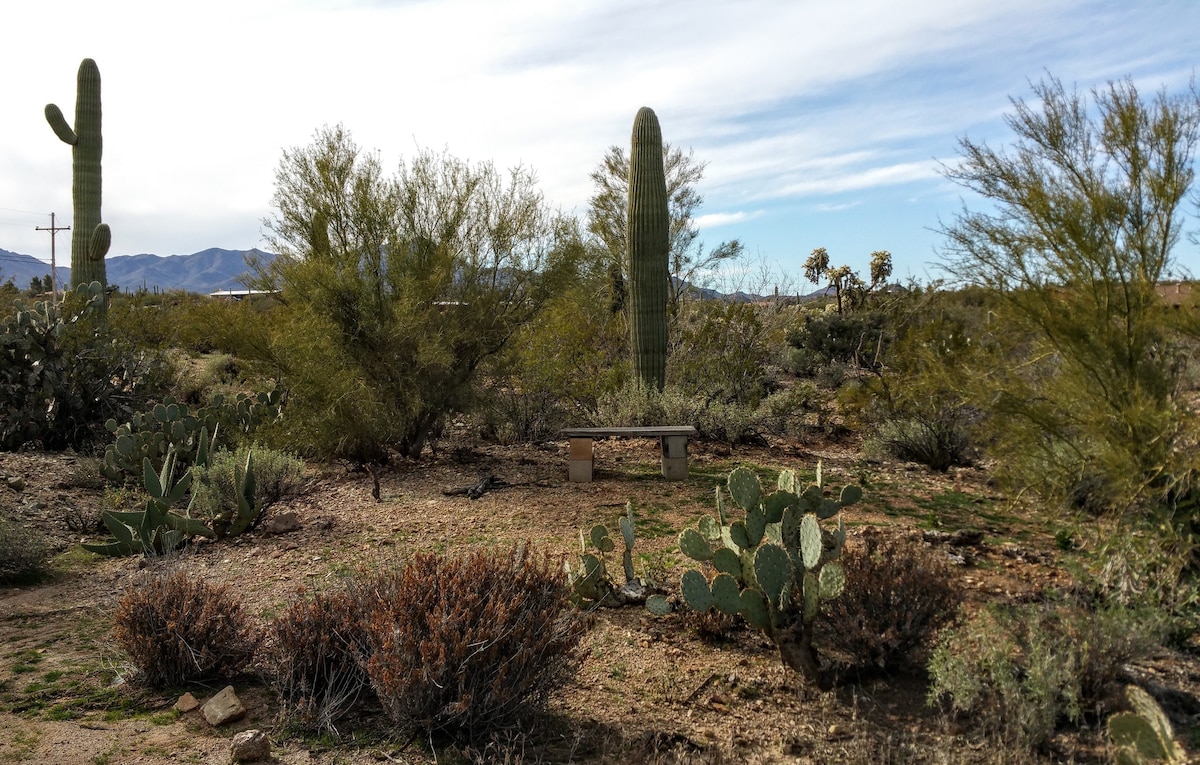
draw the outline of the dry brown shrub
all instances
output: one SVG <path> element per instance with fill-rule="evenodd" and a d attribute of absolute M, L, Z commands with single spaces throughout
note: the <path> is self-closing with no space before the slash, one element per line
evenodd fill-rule
<path fill-rule="evenodd" d="M 352 708 L 369 684 L 364 665 L 368 649 L 363 603 L 349 589 L 328 593 L 304 594 L 267 626 L 262 665 L 269 681 L 279 696 L 285 711 L 294 722 L 308 729 L 337 735 L 336 722 Z"/>
<path fill-rule="evenodd" d="M 579 644 L 587 625 L 571 607 L 560 564 L 548 556 L 535 553 L 527 543 L 505 552 L 477 550 L 455 559 L 419 553 L 398 572 L 379 578 L 381 588 L 369 627 L 373 651 L 367 667 L 371 683 L 385 710 L 398 724 L 411 729 L 443 733 L 463 741 L 480 741 L 492 732 L 516 725 L 544 704 L 551 692 L 573 677 L 580 660 Z"/>
<path fill-rule="evenodd" d="M 861 544 L 847 545 L 841 559 L 846 575 L 845 588 L 841 596 L 824 605 L 818 636 L 821 645 L 840 655 L 858 670 L 894 671 L 924 666 L 933 636 L 956 618 L 964 594 L 954 583 L 950 569 L 945 559 L 919 541 L 912 538 L 881 540 L 878 534 L 864 534 Z"/>
<path fill-rule="evenodd" d="M 114 635 L 118 646 L 126 652 L 138 672 L 137 680 L 153 687 L 168 687 L 191 681 L 231 677 L 242 671 L 256 653 L 259 639 L 240 603 L 226 586 L 209 584 L 180 569 L 171 572 L 149 571 L 142 574 L 129 588 L 114 612 Z"/>

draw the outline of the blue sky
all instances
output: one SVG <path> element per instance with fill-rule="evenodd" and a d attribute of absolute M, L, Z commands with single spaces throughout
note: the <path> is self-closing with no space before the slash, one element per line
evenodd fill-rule
<path fill-rule="evenodd" d="M 0 10 L 0 106 L 0 248 L 49 259 L 48 213 L 70 224 L 70 150 L 53 135 L 42 114 L 47 101 L 73 115 L 75 73 L 82 57 L 95 58 L 102 74 L 104 114 L 104 218 L 113 228 L 112 256 L 143 253 L 187 254 L 214 246 L 237 250 L 263 245 L 262 219 L 269 215 L 274 172 L 284 149 L 307 144 L 321 125 L 342 123 L 364 149 L 378 150 L 387 168 L 419 147 L 442 148 L 469 160 L 532 166 L 549 201 L 582 217 L 591 188 L 588 175 L 610 144 L 626 144 L 637 108 L 654 107 L 667 141 L 691 149 L 707 166 L 700 236 L 711 244 L 737 237 L 746 245 L 745 272 L 799 278 L 800 265 L 814 247 L 827 247 L 833 261 L 864 269 L 872 250 L 890 250 L 900 279 L 937 277 L 938 222 L 952 220 L 965 193 L 939 175 L 940 163 L 954 163 L 960 136 L 1001 146 L 1008 139 L 1001 117 L 1046 71 L 1083 90 L 1130 75 L 1144 92 L 1185 90 L 1197 67 L 1198 0 L 929 0 L 904 4 L 888 0 L 572 0 L 246 0 L 185 4 L 45 0 Z M 1180 267 L 1200 275 L 1200 246 L 1184 239 L 1175 253 Z M 69 254 L 69 234 L 59 235 L 58 253 Z M 1189 228 L 1196 229 L 1195 204 L 1188 203 Z"/>

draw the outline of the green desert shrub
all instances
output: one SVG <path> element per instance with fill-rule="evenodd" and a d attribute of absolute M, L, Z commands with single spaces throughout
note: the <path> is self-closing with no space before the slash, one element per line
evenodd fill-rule
<path fill-rule="evenodd" d="M 235 450 L 221 450 L 212 455 L 208 467 L 193 466 L 192 499 L 190 509 L 191 514 L 214 529 L 227 527 L 238 514 L 238 503 L 235 472 L 240 472 L 246 464 L 248 455 L 253 454 L 254 504 L 259 516 L 249 526 L 256 525 L 270 506 L 284 497 L 298 491 L 302 485 L 303 461 L 285 453 L 268 448 L 242 446 Z"/>
<path fill-rule="evenodd" d="M 667 374 L 667 385 L 706 403 L 737 404 L 754 409 L 776 385 L 774 360 L 783 335 L 776 312 L 758 308 L 752 304 L 721 300 L 701 300 L 682 303 L 674 324 Z"/>
<path fill-rule="evenodd" d="M 864 447 L 868 452 L 900 460 L 922 464 L 940 472 L 945 472 L 951 467 L 971 464 L 974 451 L 965 412 L 957 408 L 934 409 L 891 418 L 879 424 L 865 440 Z"/>
<path fill-rule="evenodd" d="M 176 372 L 172 395 L 179 401 L 194 406 L 207 405 L 215 392 L 232 399 L 236 396 L 241 370 L 237 359 L 229 353 L 213 352 L 193 359 L 182 354 L 175 356 Z"/>
<path fill-rule="evenodd" d="M 461 741 L 482 741 L 491 733 L 517 724 L 542 707 L 551 693 L 573 677 L 581 657 L 578 646 L 587 626 L 571 605 L 561 565 L 552 557 L 535 552 L 527 544 L 506 550 L 477 550 L 452 559 L 419 552 L 393 577 L 384 577 L 369 624 L 372 653 L 366 667 L 375 692 L 390 718 L 405 728 L 446 735 Z"/>
<path fill-rule="evenodd" d="M 286 417 L 273 432 L 283 447 L 315 458 L 340 458 L 363 465 L 385 463 L 392 453 L 416 459 L 448 419 L 470 409 L 483 363 L 504 351 L 518 330 L 534 319 L 571 279 L 582 242 L 575 221 L 553 210 L 538 190 L 533 174 L 520 166 L 504 173 L 490 163 L 473 163 L 427 149 L 400 163 L 396 176 L 386 177 L 377 155 L 361 150 L 341 126 L 319 130 L 310 146 L 285 151 L 276 174 L 275 213 L 266 221 L 270 242 L 280 255 L 257 271 L 258 284 L 281 289 L 281 307 L 262 348 L 238 350 L 238 357 L 256 361 L 289 388 Z"/>
<path fill-rule="evenodd" d="M 717 441 L 731 444 L 760 443 L 763 439 L 757 409 L 744 404 L 704 399 L 669 385 L 661 392 L 640 386 L 635 382 L 630 382 L 618 390 L 601 397 L 594 412 L 588 420 L 595 426 L 620 427 L 678 425 L 695 427 L 701 439 Z"/>
<path fill-rule="evenodd" d="M 889 318 L 883 310 L 864 310 L 841 313 L 829 311 L 805 311 L 786 334 L 787 349 L 784 356 L 784 366 L 796 375 L 804 377 L 817 377 L 827 366 L 842 370 L 842 377 L 847 369 L 875 369 L 880 365 L 888 346 L 888 334 L 884 331 Z M 824 378 L 830 382 L 834 379 L 827 370 Z"/>
<path fill-rule="evenodd" d="M 45 537 L 35 530 L 27 528 L 5 518 L 0 518 L 0 584 L 20 584 L 40 580 L 47 572 L 47 563 L 51 553 L 49 545 Z"/>
<path fill-rule="evenodd" d="M 564 293 L 549 300 L 543 312 L 520 328 L 502 352 L 487 360 L 477 388 L 474 411 L 482 423 L 485 433 L 503 442 L 530 442 L 558 436 L 558 430 L 577 421 L 595 408 L 600 397 L 620 387 L 629 374 L 628 329 L 623 315 L 610 313 L 607 304 L 599 298 L 595 280 L 582 273 L 579 283 L 569 286 Z"/>
<path fill-rule="evenodd" d="M 271 324 L 277 318 L 276 301 L 270 295 L 259 295 L 240 300 L 204 298 L 191 303 L 181 303 L 171 311 L 170 319 L 174 326 L 173 341 L 176 346 L 191 354 L 225 353 L 244 358 L 266 347 Z"/>
<path fill-rule="evenodd" d="M 144 289 L 138 289 L 131 293 L 113 292 L 109 297 L 107 321 L 114 334 L 124 338 L 139 348 L 164 350 L 179 345 L 180 318 L 195 307 L 204 303 L 213 302 L 211 298 L 180 290 L 154 292 Z M 210 334 L 219 330 L 211 324 L 207 329 Z"/>
<path fill-rule="evenodd" d="M 1072 604 L 1025 604 L 1016 606 L 990 605 L 962 626 L 945 635 L 934 652 L 928 668 L 931 676 L 930 703 L 946 701 L 953 712 L 969 715 L 986 734 L 1032 749 L 1043 749 L 1061 723 L 1078 724 L 1085 716 L 1111 710 L 1123 664 L 1147 654 L 1157 644 L 1157 636 L 1138 611 L 1115 607 L 1096 610 Z"/>
<path fill-rule="evenodd" d="M 136 681 L 152 687 L 170 687 L 193 681 L 231 678 L 240 673 L 257 653 L 259 638 L 240 602 L 227 586 L 210 584 L 181 568 L 170 572 L 150 570 L 138 576 L 119 602 L 113 616 L 115 642 L 126 654 L 136 670 Z"/>
<path fill-rule="evenodd" d="M 1147 620 L 1161 628 L 1167 643 L 1194 650 L 1200 626 L 1200 584 L 1193 563 L 1200 552 L 1200 541 L 1195 534 L 1183 533 L 1168 526 L 1136 522 L 1120 527 L 1120 533 L 1100 532 L 1093 566 L 1079 576 L 1095 594 L 1098 600 L 1145 613 Z"/>

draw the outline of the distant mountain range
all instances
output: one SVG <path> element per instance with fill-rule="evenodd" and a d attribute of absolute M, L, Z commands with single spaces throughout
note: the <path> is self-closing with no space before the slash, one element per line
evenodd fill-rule
<path fill-rule="evenodd" d="M 110 257 L 105 260 L 108 283 L 128 292 L 143 288 L 153 291 L 183 290 L 206 295 L 219 290 L 236 290 L 245 288 L 241 280 L 247 273 L 246 256 L 252 253 L 268 262 L 276 256 L 256 249 L 241 251 L 211 248 L 189 255 L 160 256 L 149 254 Z M 0 285 L 10 280 L 20 289 L 28 288 L 31 280 L 49 275 L 50 265 L 31 256 L 0 249 Z M 767 299 L 762 296 L 740 292 L 727 295 L 711 289 L 699 289 L 699 295 L 705 299 L 722 299 L 737 302 L 751 302 Z M 59 285 L 70 285 L 70 269 L 60 265 L 57 270 Z M 798 297 L 801 301 L 832 295 L 831 287 Z M 65 252 L 62 259 L 69 263 L 69 252 Z"/>
<path fill-rule="evenodd" d="M 258 250 L 237 251 L 218 248 L 212 248 L 188 255 L 161 256 L 144 254 L 106 258 L 106 271 L 108 283 L 119 286 L 123 291 L 133 291 L 143 287 L 153 291 L 182 290 L 204 294 L 219 290 L 242 289 L 241 278 L 248 272 L 244 257 L 253 253 L 269 261 L 275 256 Z M 21 289 L 27 288 L 31 280 L 49 275 L 50 265 L 36 258 L 0 249 L 0 284 L 10 280 Z M 56 275 L 60 284 L 70 284 L 70 268 L 58 265 Z M 69 263 L 69 253 L 63 253 L 63 259 Z"/>

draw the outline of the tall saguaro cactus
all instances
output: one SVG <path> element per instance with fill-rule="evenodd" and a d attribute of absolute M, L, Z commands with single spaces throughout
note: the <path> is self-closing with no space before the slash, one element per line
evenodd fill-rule
<path fill-rule="evenodd" d="M 652 109 L 643 106 L 637 113 L 633 126 L 628 191 L 627 220 L 627 243 L 630 268 L 631 340 L 636 370 L 642 385 L 662 390 L 665 382 L 667 343 L 667 310 L 669 270 L 669 216 L 661 132 L 658 120 Z"/>
<path fill-rule="evenodd" d="M 111 232 L 108 225 L 101 222 L 102 179 L 101 174 L 102 141 L 101 130 L 101 84 L 99 70 L 93 59 L 83 59 L 78 71 L 75 122 L 74 127 L 68 125 L 59 107 L 52 103 L 45 107 L 46 118 L 56 135 L 73 148 L 73 178 L 72 185 L 73 207 L 71 273 L 71 288 L 96 281 L 106 286 L 105 256 L 111 243 Z"/>

